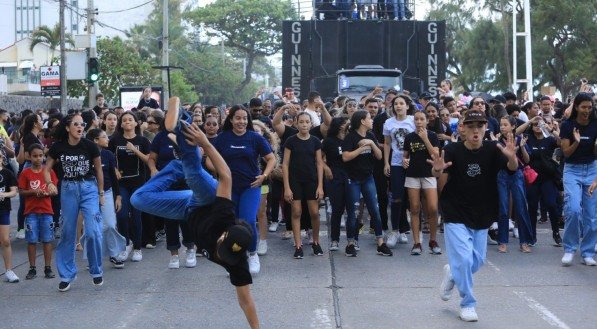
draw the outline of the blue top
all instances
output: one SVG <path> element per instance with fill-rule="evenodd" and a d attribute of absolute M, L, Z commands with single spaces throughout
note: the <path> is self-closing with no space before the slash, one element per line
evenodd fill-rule
<path fill-rule="evenodd" d="M 167 137 L 168 133 L 166 130 L 162 130 L 154 138 L 151 144 L 150 148 L 150 152 L 153 152 L 157 154 L 156 163 L 156 168 L 158 171 L 161 170 L 171 161 L 179 158 L 176 152 L 172 141 Z"/>
<path fill-rule="evenodd" d="M 567 120 L 562 123 L 560 130 L 560 137 L 563 139 L 568 139 L 571 145 L 575 141 L 572 129 L 577 128 L 580 134 L 580 141 L 578 146 L 574 152 L 570 156 L 565 158 L 565 163 L 578 164 L 589 164 L 595 161 L 597 157 L 594 152 L 597 135 L 597 120 L 590 121 L 588 125 L 581 125 L 574 120 Z"/>
<path fill-rule="evenodd" d="M 253 131 L 248 131 L 240 137 L 231 131 L 224 131 L 213 140 L 214 146 L 221 155 L 230 168 L 232 176 L 232 187 L 234 192 L 239 192 L 249 188 L 251 183 L 261 174 L 258 159 L 272 153 L 272 149 L 267 141 L 264 137 Z"/>

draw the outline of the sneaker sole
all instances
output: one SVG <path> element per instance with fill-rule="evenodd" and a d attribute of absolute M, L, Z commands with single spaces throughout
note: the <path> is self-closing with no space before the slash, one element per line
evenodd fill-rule
<path fill-rule="evenodd" d="M 179 113 L 180 107 L 180 101 L 179 97 L 171 97 L 168 101 L 168 106 L 166 114 L 164 121 L 164 126 L 167 131 L 173 132 L 178 122 Z"/>
<path fill-rule="evenodd" d="M 345 256 L 348 257 L 357 257 L 357 255 L 356 254 L 352 255 L 354 254 L 349 254 L 345 253 Z"/>
<path fill-rule="evenodd" d="M 70 283 L 67 287 L 63 288 L 64 289 L 59 288 L 57 289 L 61 292 L 65 292 L 69 290 L 70 290 L 71 286 Z"/>
<path fill-rule="evenodd" d="M 390 257 L 394 255 L 392 254 L 386 254 L 382 252 L 377 252 L 377 255 Z"/>
<path fill-rule="evenodd" d="M 104 283 L 103 279 L 99 284 L 94 283 L 92 284 L 96 287 L 99 287 L 103 285 Z"/>
<path fill-rule="evenodd" d="M 466 319 L 460 316 L 459 317 L 462 321 L 469 322 L 477 322 L 478 320 L 478 318 L 472 319 Z"/>
<path fill-rule="evenodd" d="M 117 269 L 122 269 L 124 268 L 124 264 L 116 265 L 118 264 L 113 264 L 113 267 Z"/>

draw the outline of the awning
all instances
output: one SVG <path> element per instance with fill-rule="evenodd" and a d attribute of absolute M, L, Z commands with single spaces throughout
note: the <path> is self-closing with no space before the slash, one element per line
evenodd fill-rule
<path fill-rule="evenodd" d="M 5 67 L 17 67 L 17 62 L 0 62 L 0 68 Z"/>
<path fill-rule="evenodd" d="M 18 69 L 28 69 L 33 67 L 34 65 L 34 63 L 32 61 L 28 60 L 24 60 L 23 62 L 22 60 L 18 66 Z"/>

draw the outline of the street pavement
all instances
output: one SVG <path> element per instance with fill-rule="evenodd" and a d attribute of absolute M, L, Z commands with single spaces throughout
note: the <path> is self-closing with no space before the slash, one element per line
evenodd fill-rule
<path fill-rule="evenodd" d="M 573 266 L 565 268 L 559 264 L 563 249 L 553 246 L 549 224 L 539 224 L 537 245 L 531 254 L 519 253 L 516 239 L 510 238 L 510 253 L 500 254 L 495 246 L 488 246 L 487 263 L 474 277 L 479 323 L 464 323 L 458 319 L 459 299 L 456 289 L 451 300 L 446 303 L 439 298 L 439 285 L 447 255 L 430 255 L 427 247 L 428 235 L 423 236 L 424 253 L 419 256 L 410 256 L 411 242 L 397 246 L 392 257 L 376 256 L 374 236 L 366 233 L 360 238 L 361 250 L 356 258 L 344 257 L 345 236 L 343 232 L 340 252 L 327 252 L 328 245 L 326 213 L 322 210 L 322 244 L 325 254 L 319 257 L 312 255 L 310 247 L 305 246 L 305 259 L 299 260 L 292 259 L 293 249 L 291 240 L 281 240 L 282 225 L 277 233 L 269 233 L 267 255 L 261 257 L 261 273 L 255 276 L 252 290 L 262 328 L 343 328 L 347 329 L 400 328 L 597 328 L 595 305 L 597 298 L 597 267 L 582 266 L 577 253 Z M 169 253 L 162 242 L 153 250 L 143 249 L 143 260 L 137 263 L 125 262 L 125 269 L 116 269 L 105 261 L 104 285 L 98 289 L 93 286 L 80 252 L 77 253 L 79 274 L 70 291 L 62 293 L 57 290 L 59 279 L 43 279 L 43 259 L 38 249 L 38 278 L 25 280 L 28 267 L 25 241 L 13 239 L 13 264 L 21 282 L 14 284 L 0 282 L 0 328 L 244 328 L 248 327 L 236 300 L 236 295 L 224 269 L 200 257 L 196 268 L 185 268 L 182 256 L 180 269 L 168 269 Z M 438 234 L 440 246 L 444 247 L 442 234 Z M 16 227 L 15 209 L 12 218 Z"/>

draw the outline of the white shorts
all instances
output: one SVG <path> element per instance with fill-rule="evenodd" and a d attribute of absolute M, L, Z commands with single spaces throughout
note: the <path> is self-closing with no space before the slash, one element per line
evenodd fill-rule
<path fill-rule="evenodd" d="M 408 188 L 421 189 L 436 189 L 437 187 L 437 179 L 434 177 L 406 177 L 405 180 L 405 184 L 404 186 Z"/>

